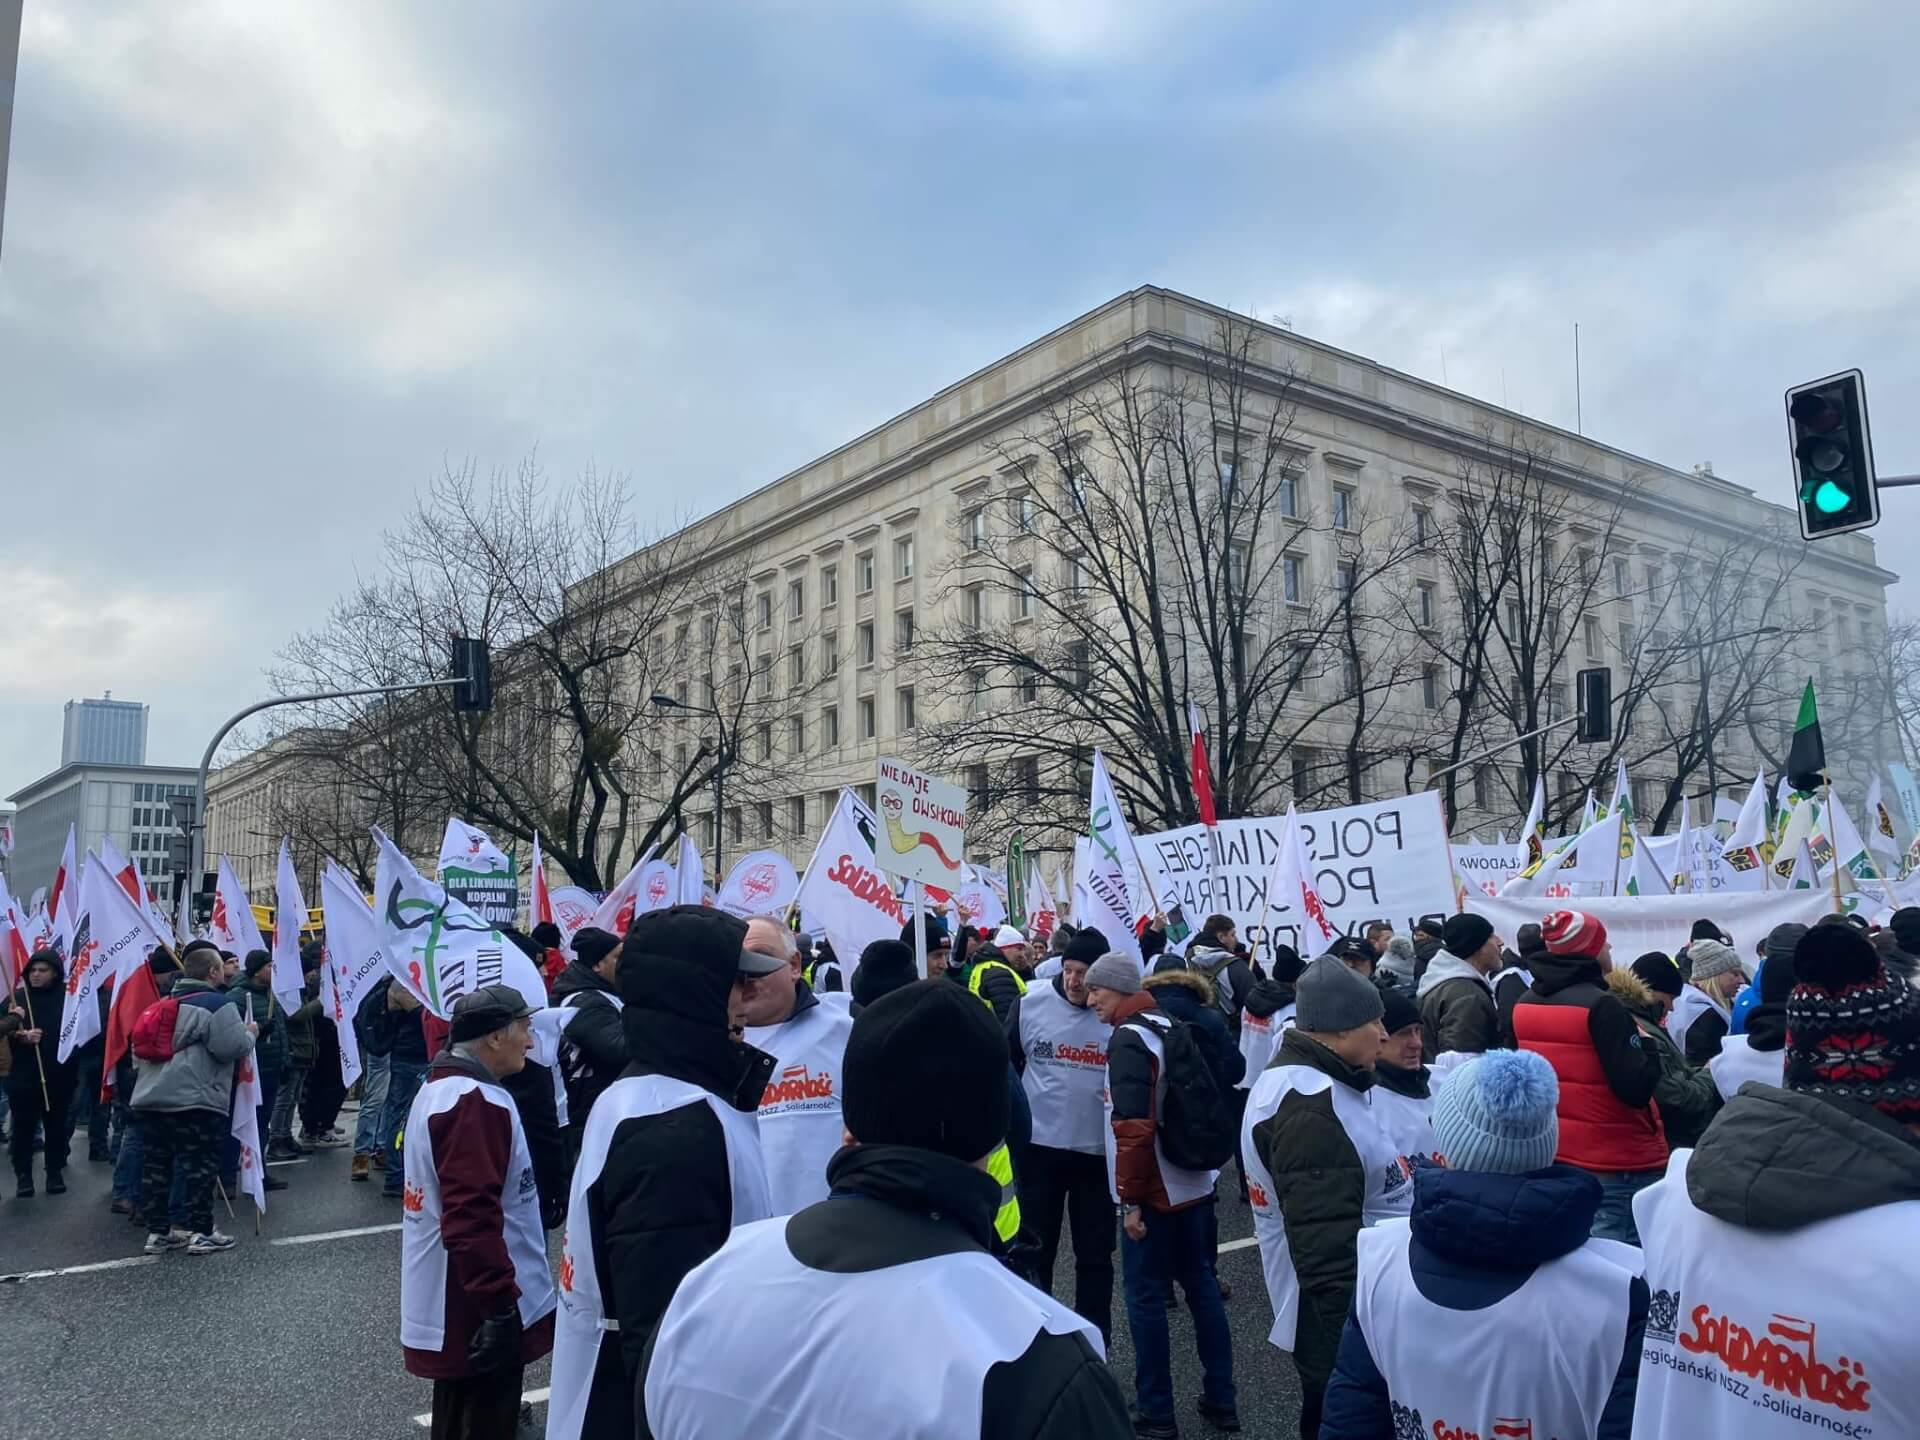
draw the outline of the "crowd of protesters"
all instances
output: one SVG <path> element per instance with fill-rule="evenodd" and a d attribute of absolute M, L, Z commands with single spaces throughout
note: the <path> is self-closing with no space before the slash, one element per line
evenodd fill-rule
<path fill-rule="evenodd" d="M 549 1437 L 857 1434 L 1170 1437 L 1179 1434 L 1169 1314 L 1185 1304 L 1202 1379 L 1193 1407 L 1211 1430 L 1238 1431 L 1240 1390 L 1219 1262 L 1219 1205 L 1250 1206 L 1277 1348 L 1298 1374 L 1304 1438 L 1920 1435 L 1920 1386 L 1904 1359 L 1920 1264 L 1900 1237 L 1920 1234 L 1920 909 L 1877 930 L 1847 916 L 1776 928 L 1748 958 L 1708 919 L 1679 950 L 1618 961 L 1599 918 L 1565 909 L 1507 939 L 1473 913 L 1368 927 L 1309 960 L 1283 944 L 1255 954 L 1217 914 L 1176 954 L 1160 921 L 1113 940 L 1092 929 L 977 931 L 934 916 L 845 960 L 775 920 L 682 905 L 639 916 L 627 932 L 508 932 L 541 968 L 563 1027 L 552 1066 L 534 1060 L 536 1010 L 512 987 L 483 986 L 440 1021 L 391 980 L 373 987 L 352 1018 L 364 1066 L 354 1133 L 342 1131 L 337 1034 L 316 1001 L 317 944 L 298 1008 L 274 999 L 264 952 L 235 959 L 203 941 L 153 952 L 157 1004 L 110 1075 L 85 1047 L 54 1063 L 63 966 L 53 951 L 34 954 L 0 1021 L 18 1195 L 58 1194 L 83 1125 L 89 1161 L 114 1165 L 113 1209 L 144 1225 L 148 1252 L 218 1253 L 215 1196 L 238 1178 L 229 1116 L 237 1067 L 253 1067 L 268 1163 L 351 1144 L 351 1182 L 379 1179 L 402 1213 L 402 1341 L 407 1369 L 433 1383 L 436 1437 L 528 1434 L 524 1367 L 551 1353 Z M 1119 1319 L 1131 1340 L 1130 1397 L 1105 1362 Z"/>

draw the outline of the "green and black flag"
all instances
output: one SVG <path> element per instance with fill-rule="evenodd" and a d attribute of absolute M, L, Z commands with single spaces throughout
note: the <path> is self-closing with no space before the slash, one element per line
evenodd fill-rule
<path fill-rule="evenodd" d="M 1813 684 L 1810 679 L 1803 694 L 1785 768 L 1791 786 L 1795 791 L 1812 792 L 1820 787 L 1827 764 L 1817 710 Z"/>

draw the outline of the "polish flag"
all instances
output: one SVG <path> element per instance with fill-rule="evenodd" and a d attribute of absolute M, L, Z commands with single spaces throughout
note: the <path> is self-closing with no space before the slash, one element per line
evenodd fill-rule
<path fill-rule="evenodd" d="M 1197 808 L 1201 823 L 1211 829 L 1217 825 L 1218 821 L 1208 761 L 1206 736 L 1202 719 L 1196 707 L 1189 704 L 1192 761 L 1191 768 Z"/>
<path fill-rule="evenodd" d="M 133 1028 L 142 1013 L 161 998 L 151 964 L 149 952 L 128 958 L 115 977 L 106 1030 L 105 1052 L 102 1064 L 101 1100 L 111 1100 L 116 1067 L 130 1046 Z"/>
<path fill-rule="evenodd" d="M 48 893 L 47 909 L 64 963 L 71 963 L 78 895 L 79 871 L 76 856 L 74 827 L 71 823 L 60 864 Z"/>
<path fill-rule="evenodd" d="M 529 930 L 542 923 L 554 923 L 554 914 L 545 873 L 539 835 L 536 830 L 532 840 L 532 869 L 530 887 Z"/>

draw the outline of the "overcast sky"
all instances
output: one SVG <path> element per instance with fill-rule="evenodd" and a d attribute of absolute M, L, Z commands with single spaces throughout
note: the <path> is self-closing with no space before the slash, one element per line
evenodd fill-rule
<path fill-rule="evenodd" d="M 56 766 L 63 701 L 106 690 L 153 705 L 149 759 L 190 765 L 223 715 L 262 695 L 262 666 L 377 557 L 379 528 L 445 458 L 511 466 L 537 445 L 550 471 L 630 469 L 641 523 L 735 498 L 1119 292 L 1153 282 L 1256 313 L 1426 378 L 1450 385 L 1560 424 L 1574 420 L 1570 327 L 1581 322 L 1587 432 L 1683 468 L 1699 460 L 1777 500 L 1787 495 L 1782 388 L 1848 365 L 1867 371 L 1881 470 L 1920 470 L 1920 5 L 1719 0 L 1369 5 L 1028 0 L 672 5 L 26 0 L 0 288 L 0 795 Z M 1920 499 L 1898 498 L 1878 533 L 1883 563 L 1902 569 Z"/>

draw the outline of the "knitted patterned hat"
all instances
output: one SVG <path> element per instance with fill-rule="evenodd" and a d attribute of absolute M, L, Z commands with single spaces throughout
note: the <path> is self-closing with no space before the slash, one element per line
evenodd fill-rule
<path fill-rule="evenodd" d="M 1595 958 L 1606 941 L 1607 932 L 1603 923 L 1595 917 L 1584 912 L 1563 910 L 1553 912 L 1544 917 L 1541 927 L 1542 936 L 1549 952 L 1557 955 Z"/>
<path fill-rule="evenodd" d="M 1871 1106 L 1900 1123 L 1920 1123 L 1920 995 L 1889 973 L 1868 940 L 1849 926 L 1824 924 L 1813 927 L 1795 948 L 1794 967 L 1798 982 L 1787 1002 L 1786 1086 L 1799 1092 L 1831 1096 Z"/>
<path fill-rule="evenodd" d="M 1548 1061 L 1531 1051 L 1493 1050 L 1456 1068 L 1435 1100 L 1431 1121 L 1435 1142 L 1451 1169 L 1522 1175 L 1552 1164 L 1558 1147 L 1557 1078 Z"/>

